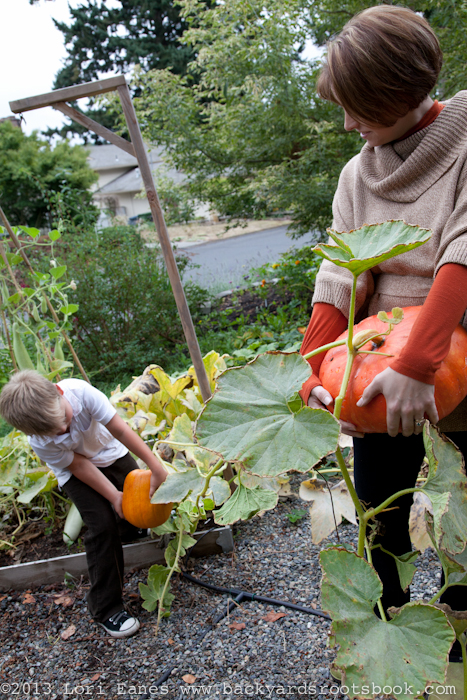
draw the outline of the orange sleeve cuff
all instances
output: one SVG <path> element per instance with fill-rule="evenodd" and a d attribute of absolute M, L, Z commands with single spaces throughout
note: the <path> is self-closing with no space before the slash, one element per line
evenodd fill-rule
<path fill-rule="evenodd" d="M 322 303 L 316 303 L 313 308 L 313 312 L 300 349 L 300 354 L 305 355 L 310 352 L 323 345 L 333 342 L 342 333 L 347 329 L 348 322 L 345 316 L 336 308 L 330 304 Z M 323 352 L 307 360 L 311 367 L 313 372 L 312 376 L 305 381 L 300 392 L 300 395 L 306 406 L 312 390 L 316 386 L 321 384 L 319 377 L 319 370 L 325 355 Z"/>
<path fill-rule="evenodd" d="M 452 334 L 464 315 L 467 305 L 467 267 L 453 263 L 448 263 L 439 270 L 432 287 L 415 322 L 410 334 L 406 345 L 399 358 L 391 363 L 391 368 L 399 373 L 425 383 L 434 385 L 435 374 L 449 351 Z"/>

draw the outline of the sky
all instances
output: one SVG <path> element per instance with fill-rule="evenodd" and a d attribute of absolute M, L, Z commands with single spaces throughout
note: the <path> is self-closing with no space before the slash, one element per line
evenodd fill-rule
<path fill-rule="evenodd" d="M 12 115 L 9 105 L 10 101 L 48 92 L 52 90 L 55 77 L 66 56 L 63 35 L 54 25 L 53 18 L 68 23 L 70 19 L 68 4 L 72 7 L 82 4 L 82 0 L 42 0 L 31 6 L 28 0 L 0 0 L 0 24 L 2 31 L 0 50 L 1 77 L 0 84 L 0 118 Z M 65 120 L 65 116 L 51 108 L 43 108 L 24 113 L 23 131 L 28 134 L 35 130 L 44 130 L 48 127 L 60 126 Z"/>

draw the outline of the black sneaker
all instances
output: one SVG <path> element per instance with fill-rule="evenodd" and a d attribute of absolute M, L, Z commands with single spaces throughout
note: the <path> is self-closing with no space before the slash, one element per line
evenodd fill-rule
<path fill-rule="evenodd" d="M 121 610 L 103 622 L 98 623 L 107 631 L 107 633 L 113 637 L 121 638 L 131 636 L 139 630 L 140 626 L 138 619 L 128 614 L 125 610 Z"/>

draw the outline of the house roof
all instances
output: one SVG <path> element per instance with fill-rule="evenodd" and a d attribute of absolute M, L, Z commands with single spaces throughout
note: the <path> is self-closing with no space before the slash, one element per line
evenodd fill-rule
<path fill-rule="evenodd" d="M 95 191 L 95 194 L 116 194 L 140 192 L 144 187 L 140 169 L 137 167 L 111 181 L 99 189 Z M 163 162 L 157 163 L 150 163 L 152 171 L 157 182 L 158 171 L 162 171 L 160 174 L 169 178 L 178 184 L 185 179 L 183 174 L 173 169 L 167 169 Z"/>
<path fill-rule="evenodd" d="M 91 168 L 96 171 L 109 170 L 119 168 L 135 168 L 138 166 L 137 159 L 113 144 L 107 144 L 103 145 L 86 145 L 89 155 L 88 161 Z M 151 149 L 147 149 L 149 161 L 151 165 L 162 161 L 163 148 L 156 147 Z"/>

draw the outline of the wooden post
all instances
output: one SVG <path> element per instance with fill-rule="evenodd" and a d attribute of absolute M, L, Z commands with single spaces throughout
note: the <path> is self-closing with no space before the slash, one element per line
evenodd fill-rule
<path fill-rule="evenodd" d="M 149 204 L 160 242 L 177 307 L 204 403 L 211 395 L 209 382 L 202 358 L 194 326 L 188 306 L 157 194 L 145 147 L 129 90 L 124 75 L 116 77 L 61 89 L 48 93 L 10 102 L 12 112 L 19 113 L 47 106 L 52 106 L 129 153 L 135 153 L 146 190 Z M 131 143 L 114 134 L 97 123 L 78 112 L 65 103 L 81 98 L 93 96 L 118 90 L 131 138 Z"/>

